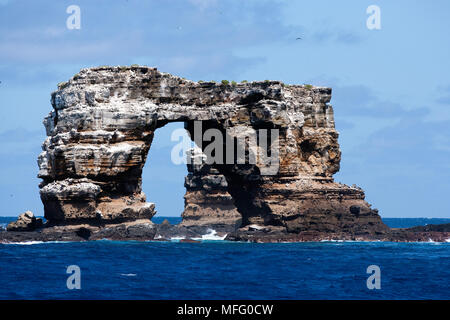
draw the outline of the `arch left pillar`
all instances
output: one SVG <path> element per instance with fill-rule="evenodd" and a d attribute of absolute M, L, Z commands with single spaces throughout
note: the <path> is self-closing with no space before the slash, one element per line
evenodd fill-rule
<path fill-rule="evenodd" d="M 61 113 L 53 96 L 55 110 L 44 121 L 48 136 L 43 145 L 43 150 L 38 159 L 40 170 L 38 176 L 44 180 L 40 186 L 40 195 L 44 206 L 45 218 L 52 224 L 65 224 L 85 222 L 94 224 L 99 223 L 113 223 L 139 219 L 151 219 L 156 212 L 154 203 L 146 202 L 146 197 L 142 190 L 142 172 L 153 137 L 156 126 L 156 120 L 137 117 L 134 110 L 124 111 L 113 114 L 103 111 L 99 113 L 95 107 L 87 105 L 83 108 L 76 107 L 68 108 Z M 95 119 L 87 122 L 86 119 Z"/>

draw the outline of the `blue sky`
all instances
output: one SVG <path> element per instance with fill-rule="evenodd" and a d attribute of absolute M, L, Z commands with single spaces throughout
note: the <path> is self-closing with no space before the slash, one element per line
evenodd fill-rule
<path fill-rule="evenodd" d="M 333 87 L 332 102 L 343 155 L 340 172 L 335 176 L 337 181 L 360 186 L 365 189 L 367 198 L 383 217 L 450 217 L 450 202 L 447 197 L 450 192 L 450 44 L 448 40 L 450 3 L 446 1 L 377 1 L 351 0 L 342 1 L 186 0 L 162 1 L 120 0 L 50 1 L 0 0 L 0 215 L 14 216 L 28 209 L 41 216 L 44 212 L 39 198 L 36 159 L 45 136 L 42 120 L 51 109 L 50 94 L 59 82 L 65 81 L 82 68 L 90 66 L 144 64 L 193 80 L 281 80 L 287 83 L 307 83 Z M 174 143 L 170 141 L 171 130 L 182 125 L 174 124 L 158 131 L 144 171 L 143 184 L 148 200 L 156 203 L 160 215 L 180 216 L 183 206 L 185 167 L 171 164 L 170 151 Z M 366 25 L 366 8 L 373 3 L 381 8 L 381 30 L 367 30 Z M 73 4 L 81 7 L 81 30 L 66 29 L 66 8 Z"/>

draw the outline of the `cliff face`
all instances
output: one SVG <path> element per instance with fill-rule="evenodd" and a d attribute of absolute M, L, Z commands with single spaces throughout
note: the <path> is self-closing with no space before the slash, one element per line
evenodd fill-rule
<path fill-rule="evenodd" d="M 235 223 L 240 220 L 243 226 L 251 224 L 278 226 L 295 233 L 310 230 L 331 232 L 340 231 L 358 234 L 384 233 L 387 229 L 376 212 L 364 200 L 364 191 L 333 182 L 332 176 L 339 170 L 340 154 L 332 107 L 328 103 L 331 98 L 331 88 L 289 85 L 274 81 L 256 82 L 231 85 L 193 82 L 146 67 L 103 67 L 83 70 L 52 94 L 53 110 L 44 121 L 48 135 L 39 158 L 40 193 L 45 209 L 45 216 L 51 223 L 112 222 L 152 217 L 155 213 L 154 204 L 148 203 L 141 189 L 141 174 L 155 131 L 169 122 L 178 121 L 184 123 L 191 136 L 206 154 L 208 145 L 198 138 L 198 123 L 201 124 L 200 137 L 210 129 L 223 134 L 223 155 L 231 162 L 188 165 L 189 173 L 185 183 L 187 189 L 183 216 L 184 224 L 219 223 Z M 258 141 L 267 140 L 273 162 L 259 156 L 252 163 L 252 151 L 244 152 L 245 163 L 241 163 L 226 145 L 226 141 L 242 141 L 243 145 L 260 155 L 261 145 L 254 146 L 249 138 L 254 132 Z"/>

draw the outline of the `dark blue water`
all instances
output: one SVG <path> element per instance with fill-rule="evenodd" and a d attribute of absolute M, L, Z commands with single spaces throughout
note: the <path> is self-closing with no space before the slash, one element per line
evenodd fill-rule
<path fill-rule="evenodd" d="M 45 243 L 24 245 L 14 244 L 0 245 L 0 299 L 313 299 L 450 299 L 450 243 L 373 243 L 339 242 L 272 244 L 233 243 L 222 241 L 214 241 L 198 243 L 97 241 L 80 243 Z M 66 272 L 68 265 L 78 265 L 81 270 L 81 290 L 69 290 L 65 284 L 68 276 Z M 378 265 L 381 270 L 381 290 L 369 290 L 366 285 L 367 274 L 366 270 L 369 265 Z"/>

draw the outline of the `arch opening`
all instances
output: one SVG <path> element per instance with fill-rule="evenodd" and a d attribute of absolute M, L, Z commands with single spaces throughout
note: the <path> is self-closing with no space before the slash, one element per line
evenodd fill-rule
<path fill-rule="evenodd" d="M 215 226 L 222 230 L 224 226 L 240 227 L 243 218 L 235 205 L 234 197 L 229 193 L 229 186 L 228 181 L 216 164 L 207 164 L 206 156 L 194 141 L 194 133 L 190 129 L 193 121 L 185 121 L 183 126 L 183 122 L 170 121 L 158 123 L 154 132 L 153 137 L 142 172 L 142 190 L 146 195 L 149 202 L 155 203 L 156 214 L 152 218 L 153 222 L 160 223 L 167 217 L 171 223 L 181 223 L 186 226 L 199 225 Z M 208 121 L 201 121 L 205 128 L 209 128 Z"/>
<path fill-rule="evenodd" d="M 181 222 L 181 215 L 184 209 L 184 197 L 186 190 L 184 186 L 185 178 L 188 172 L 185 164 L 175 164 L 171 159 L 171 152 L 176 142 L 171 141 L 171 135 L 176 130 L 184 130 L 188 138 L 188 134 L 184 129 L 183 122 L 170 122 L 160 126 L 155 130 L 153 139 L 143 168 L 142 177 L 142 190 L 146 195 L 147 201 L 155 203 L 156 214 L 152 218 L 153 223 L 161 223 L 164 219 L 168 219 L 171 224 L 176 224 Z"/>

